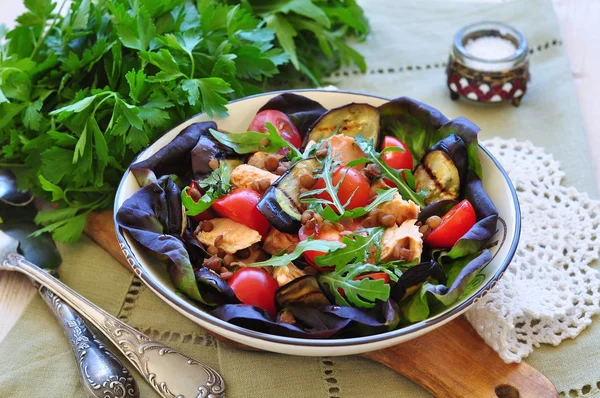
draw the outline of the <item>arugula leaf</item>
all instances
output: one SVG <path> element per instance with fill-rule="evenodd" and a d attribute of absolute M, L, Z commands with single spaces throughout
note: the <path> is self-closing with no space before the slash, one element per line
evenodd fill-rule
<path fill-rule="evenodd" d="M 343 246 L 343 243 L 331 241 L 319 240 L 310 239 L 299 242 L 295 249 L 291 253 L 287 254 L 276 255 L 265 261 L 248 264 L 248 266 L 254 267 L 275 266 L 285 266 L 298 258 L 306 251 L 313 250 L 323 252 L 331 252 L 337 250 Z"/>
<path fill-rule="evenodd" d="M 364 263 L 373 254 L 371 249 L 376 248 L 376 260 L 378 260 L 380 247 L 381 236 L 385 230 L 381 227 L 364 230 L 360 230 L 348 236 L 342 237 L 342 243 L 346 246 L 322 256 L 317 256 L 315 259 L 317 265 L 322 267 L 335 266 L 336 271 L 341 271 L 348 263 Z"/>
<path fill-rule="evenodd" d="M 265 133 L 250 131 L 239 133 L 225 133 L 217 131 L 213 129 L 209 130 L 212 136 L 221 143 L 233 149 L 236 153 L 243 154 L 253 153 L 260 150 L 272 153 L 284 148 L 289 148 L 290 152 L 291 160 L 303 157 L 297 148 L 282 138 L 275 127 L 268 121 L 265 126 L 269 132 Z M 266 138 L 268 141 L 267 145 L 261 145 Z"/>
<path fill-rule="evenodd" d="M 372 142 L 359 135 L 356 138 L 356 142 L 367 156 L 369 160 L 380 168 L 382 175 L 389 179 L 391 181 L 398 187 L 398 191 L 404 200 L 411 200 L 422 208 L 425 206 L 423 193 L 416 193 L 404 180 L 401 174 L 406 172 L 406 170 L 399 171 L 392 168 L 382 159 L 381 154 L 375 150 Z"/>
<path fill-rule="evenodd" d="M 336 304 L 343 306 L 353 306 L 361 308 L 373 308 L 376 304 L 376 300 L 386 301 L 390 295 L 390 285 L 385 283 L 382 279 L 375 280 L 368 278 L 357 280 L 353 279 L 362 274 L 380 271 L 379 267 L 371 264 L 355 264 L 332 272 L 324 272 L 319 275 L 318 279 L 321 284 L 328 287 L 335 300 Z M 339 292 L 342 291 L 343 295 Z"/>
<path fill-rule="evenodd" d="M 215 200 L 227 194 L 231 188 L 230 180 L 231 172 L 230 168 L 227 163 L 222 162 L 207 178 L 197 183 L 201 188 L 208 188 L 203 196 L 196 202 L 188 193 L 190 187 L 186 186 L 181 193 L 182 204 L 186 209 L 186 215 L 191 216 L 197 215 L 208 209 Z"/>
<path fill-rule="evenodd" d="M 353 219 L 361 217 L 367 214 L 381 204 L 393 200 L 394 195 L 399 191 L 395 188 L 384 190 L 378 190 L 376 198 L 368 205 L 364 207 L 359 207 L 349 210 L 346 208 L 342 214 L 337 213 L 328 205 L 324 205 L 320 203 L 320 199 L 314 198 L 308 198 L 305 196 L 310 196 L 314 194 L 315 190 L 306 192 L 306 193 L 300 195 L 301 199 L 301 202 L 311 204 L 310 208 L 320 214 L 325 219 L 329 221 L 335 222 L 345 218 L 349 218 Z"/>

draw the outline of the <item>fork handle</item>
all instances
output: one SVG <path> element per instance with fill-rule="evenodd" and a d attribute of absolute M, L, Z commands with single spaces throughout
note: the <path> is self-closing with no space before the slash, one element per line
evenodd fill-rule
<path fill-rule="evenodd" d="M 140 396 L 137 384 L 128 370 L 97 338 L 88 328 L 85 322 L 72 308 L 44 286 L 39 286 L 38 290 L 41 296 L 60 323 L 70 343 L 77 360 L 84 389 L 87 396 L 93 398 L 136 398 Z"/>
<path fill-rule="evenodd" d="M 30 278 L 42 285 L 55 294 L 74 309 L 85 319 L 99 330 L 123 355 L 138 370 L 141 375 L 157 392 L 162 397 L 168 398 L 185 397 L 202 397 L 219 398 L 225 396 L 224 391 L 225 387 L 222 377 L 213 369 L 190 358 L 158 342 L 152 340 L 147 336 L 114 317 L 71 289 L 60 281 L 16 253 L 9 253 L 1 264 L 0 269 L 22 272 Z"/>

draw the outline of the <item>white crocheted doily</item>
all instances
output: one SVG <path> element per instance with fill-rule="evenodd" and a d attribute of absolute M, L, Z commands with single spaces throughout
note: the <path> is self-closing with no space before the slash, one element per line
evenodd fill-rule
<path fill-rule="evenodd" d="M 500 281 L 475 305 L 467 312 L 466 317 L 488 344 L 507 362 L 519 362 L 542 343 L 557 345 L 564 339 L 576 337 L 591 321 L 592 316 L 600 312 L 600 277 L 598 271 L 590 266 L 600 256 L 600 201 L 592 200 L 585 193 L 560 185 L 564 175 L 558 162 L 541 148 L 535 146 L 530 142 L 494 138 L 483 142 L 506 169 L 517 191 L 522 213 L 522 228 L 520 242 L 515 256 Z"/>

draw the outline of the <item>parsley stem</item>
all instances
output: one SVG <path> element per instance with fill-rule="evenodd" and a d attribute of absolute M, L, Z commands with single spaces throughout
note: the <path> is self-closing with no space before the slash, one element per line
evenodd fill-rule
<path fill-rule="evenodd" d="M 18 163 L 0 163 L 0 167 L 9 168 L 24 168 L 28 167 L 27 165 Z"/>
<path fill-rule="evenodd" d="M 41 46 L 46 39 L 48 35 L 52 30 L 56 24 L 61 14 L 63 8 L 67 1 L 68 0 L 63 0 L 63 1 L 53 21 L 48 29 L 47 29 L 36 43 L 34 48 L 30 57 L 32 59 L 36 56 L 41 47 Z"/>
<path fill-rule="evenodd" d="M 194 78 L 195 70 L 195 61 L 192 52 L 187 53 L 189 54 L 190 59 L 191 63 L 191 66 L 190 77 L 188 78 L 192 79 Z"/>

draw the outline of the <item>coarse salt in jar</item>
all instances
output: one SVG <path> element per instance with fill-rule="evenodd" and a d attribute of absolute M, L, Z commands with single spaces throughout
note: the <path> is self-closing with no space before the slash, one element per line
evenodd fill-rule
<path fill-rule="evenodd" d="M 505 23 L 486 21 L 468 25 L 459 30 L 455 35 L 447 69 L 447 83 L 452 99 L 463 97 L 474 101 L 492 103 L 510 101 L 517 107 L 526 91 L 529 79 L 528 46 L 525 36 L 517 29 Z"/>

